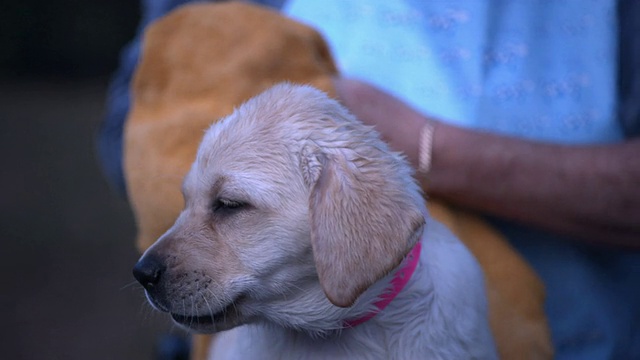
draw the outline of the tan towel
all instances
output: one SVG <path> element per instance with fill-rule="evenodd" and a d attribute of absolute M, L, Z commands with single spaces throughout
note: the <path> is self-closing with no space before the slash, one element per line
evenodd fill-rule
<path fill-rule="evenodd" d="M 238 2 L 195 4 L 182 7 L 150 26 L 145 35 L 142 57 L 136 73 L 133 89 L 133 106 L 125 128 L 124 166 L 130 200 L 138 226 L 138 248 L 144 250 L 172 225 L 183 206 L 180 189 L 182 180 L 195 157 L 197 147 L 205 130 L 218 119 L 232 112 L 234 107 L 276 83 L 284 81 L 311 84 L 335 96 L 330 77 L 338 74 L 326 44 L 316 31 L 265 8 Z M 447 225 L 463 240 L 478 259 L 485 272 L 490 308 L 491 325 L 502 359 L 543 359 L 552 357 L 552 347 L 543 307 L 544 289 L 534 272 L 503 238 L 478 217 L 431 199 L 429 206 L 432 215 Z M 196 336 L 192 359 L 205 359 L 212 338 L 204 336 Z"/>

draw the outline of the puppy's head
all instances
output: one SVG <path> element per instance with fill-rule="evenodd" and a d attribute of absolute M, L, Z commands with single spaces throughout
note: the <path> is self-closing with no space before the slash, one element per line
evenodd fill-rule
<path fill-rule="evenodd" d="M 308 329 L 337 326 L 348 309 L 368 287 L 395 268 L 419 238 L 424 223 L 420 191 L 404 158 L 390 151 L 375 131 L 356 120 L 346 109 L 323 93 L 310 87 L 281 84 L 250 100 L 225 119 L 210 128 L 203 139 L 196 159 L 182 186 L 186 205 L 176 222 L 143 256 L 134 269 L 134 275 L 144 285 L 149 300 L 156 308 L 171 313 L 176 322 L 199 332 L 215 332 L 250 322 L 264 320 L 295 328 Z"/>

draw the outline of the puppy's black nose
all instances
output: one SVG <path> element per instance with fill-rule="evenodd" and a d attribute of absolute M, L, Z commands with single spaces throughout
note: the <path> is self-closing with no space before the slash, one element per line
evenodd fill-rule
<path fill-rule="evenodd" d="M 153 287 L 158 284 L 166 268 L 163 262 L 154 256 L 143 256 L 136 264 L 133 269 L 133 274 L 136 279 L 145 289 L 149 290 Z"/>

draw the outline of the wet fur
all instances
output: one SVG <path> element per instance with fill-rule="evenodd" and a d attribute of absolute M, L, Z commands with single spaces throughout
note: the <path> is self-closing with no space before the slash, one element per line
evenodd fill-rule
<path fill-rule="evenodd" d="M 482 271 L 473 256 L 446 228 L 428 216 L 419 187 L 412 178 L 412 171 L 403 157 L 389 150 L 374 130 L 363 125 L 336 102 L 312 87 L 281 84 L 254 98 L 208 130 L 183 186 L 186 206 L 174 225 L 143 255 L 158 258 L 166 267 L 161 283 L 147 295 L 156 308 L 188 319 L 180 324 L 197 332 L 222 332 L 213 344 L 212 359 L 282 358 L 445 359 L 491 359 L 497 356 L 489 326 Z M 418 240 L 424 242 L 418 268 L 406 287 L 385 310 L 367 322 L 352 329 L 343 329 L 343 322 L 366 314 L 379 294 L 387 287 L 396 267 Z M 197 321 L 216 313 L 214 324 Z M 221 207 L 221 203 L 243 204 L 237 208 Z"/>

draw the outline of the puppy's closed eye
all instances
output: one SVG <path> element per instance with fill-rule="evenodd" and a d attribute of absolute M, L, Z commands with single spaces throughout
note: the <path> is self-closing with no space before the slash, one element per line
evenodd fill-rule
<path fill-rule="evenodd" d="M 219 198 L 214 201 L 212 207 L 214 214 L 229 215 L 239 211 L 251 207 L 248 203 L 240 201 L 232 200 L 224 198 Z"/>

